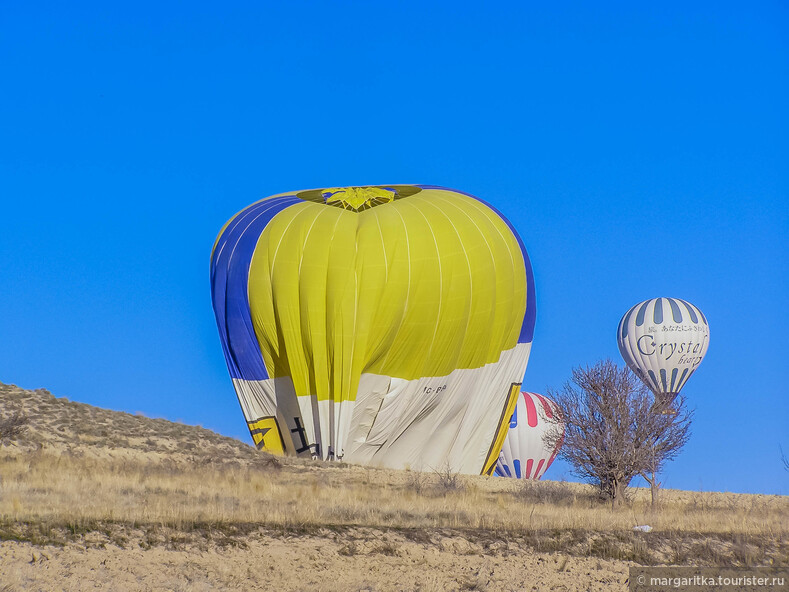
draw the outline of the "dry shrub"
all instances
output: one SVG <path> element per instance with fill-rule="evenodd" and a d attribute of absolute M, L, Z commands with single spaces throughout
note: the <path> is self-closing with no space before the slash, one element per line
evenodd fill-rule
<path fill-rule="evenodd" d="M 428 484 L 428 479 L 426 473 L 419 471 L 412 471 L 408 470 L 407 472 L 406 485 L 407 489 L 414 492 L 418 496 L 423 494 Z"/>
<path fill-rule="evenodd" d="M 29 421 L 28 417 L 24 414 L 20 412 L 13 412 L 4 416 L 0 416 L 0 442 L 5 443 L 15 440 L 24 434 L 27 429 Z"/>
<path fill-rule="evenodd" d="M 514 494 L 519 501 L 536 504 L 547 504 L 555 506 L 573 506 L 583 500 L 589 502 L 596 500 L 598 496 L 591 496 L 586 493 L 581 493 L 575 488 L 563 482 L 540 481 L 528 480 L 524 479 L 519 481 L 518 486 Z"/>
<path fill-rule="evenodd" d="M 444 495 L 458 491 L 463 488 L 463 483 L 459 474 L 455 471 L 447 464 L 441 469 L 436 471 L 437 479 L 437 489 L 439 493 Z"/>

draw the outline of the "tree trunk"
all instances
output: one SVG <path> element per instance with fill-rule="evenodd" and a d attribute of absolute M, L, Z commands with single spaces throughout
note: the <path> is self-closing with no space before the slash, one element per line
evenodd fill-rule
<path fill-rule="evenodd" d="M 614 478 L 612 492 L 612 510 L 618 509 L 622 504 L 624 495 L 622 482 Z"/>
<path fill-rule="evenodd" d="M 655 471 L 651 471 L 651 477 L 644 473 L 641 473 L 641 476 L 650 484 L 651 497 L 652 509 L 655 510 L 658 508 L 659 502 L 659 492 L 661 483 L 657 481 L 657 476 Z"/>
<path fill-rule="evenodd" d="M 659 490 L 660 484 L 657 482 L 655 472 L 652 473 L 652 478 L 650 483 L 652 506 L 653 509 L 657 509 L 659 502 Z"/>

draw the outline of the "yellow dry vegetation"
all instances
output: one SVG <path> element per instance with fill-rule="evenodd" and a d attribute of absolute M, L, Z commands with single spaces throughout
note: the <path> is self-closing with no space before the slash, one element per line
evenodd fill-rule
<path fill-rule="evenodd" d="M 79 523 L 83 521 L 113 521 L 161 524 L 180 528 L 198 523 L 255 523 L 260 525 L 293 527 L 335 525 L 406 528 L 472 528 L 514 532 L 562 529 L 593 531 L 631 530 L 636 525 L 648 524 L 658 533 L 716 533 L 752 535 L 781 540 L 789 535 L 789 498 L 783 496 L 663 490 L 661 509 L 652 511 L 648 490 L 634 489 L 627 508 L 615 511 L 597 497 L 593 487 L 574 483 L 526 482 L 479 476 L 458 476 L 439 471 L 432 474 L 364 468 L 356 466 L 313 462 L 289 463 L 277 469 L 267 464 L 182 459 L 178 461 L 149 460 L 144 454 L 127 451 L 120 458 L 67 454 L 44 449 L 31 453 L 7 453 L 0 461 L 0 473 L 3 477 L 0 515 L 5 522 L 53 521 L 57 523 Z"/>

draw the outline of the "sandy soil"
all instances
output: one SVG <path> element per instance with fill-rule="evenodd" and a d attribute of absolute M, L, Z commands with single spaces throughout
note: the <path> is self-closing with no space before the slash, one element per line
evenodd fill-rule
<path fill-rule="evenodd" d="M 240 545 L 225 546 L 196 541 L 148 546 L 141 533 L 133 533 L 123 548 L 95 539 L 86 539 L 60 547 L 40 547 L 25 543 L 7 541 L 0 543 L 0 592 L 43 591 L 85 591 L 89 590 L 198 592 L 239 590 L 370 591 L 518 590 L 597 591 L 626 589 L 628 563 L 556 554 L 540 554 L 504 541 L 492 552 L 484 554 L 481 548 L 458 537 L 443 537 L 422 543 L 403 538 L 400 534 L 369 529 L 353 529 L 343 533 L 324 532 L 318 535 L 274 535 L 264 532 L 249 534 Z"/>

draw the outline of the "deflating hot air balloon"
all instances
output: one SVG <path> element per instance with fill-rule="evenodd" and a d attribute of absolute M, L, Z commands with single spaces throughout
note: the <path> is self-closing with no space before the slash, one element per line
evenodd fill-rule
<path fill-rule="evenodd" d="M 657 298 L 642 302 L 632 307 L 621 320 L 617 332 L 618 347 L 626 363 L 645 383 L 654 392 L 658 406 L 667 406 L 671 403 L 704 358 L 709 344 L 709 327 L 706 318 L 698 308 L 684 300 L 673 298 Z"/>
<path fill-rule="evenodd" d="M 549 468 L 559 451 L 564 430 L 556 404 L 545 397 L 535 393 L 523 392 L 517 403 L 509 424 L 509 429 L 500 453 L 495 469 L 495 475 L 515 478 L 539 480 Z"/>
<path fill-rule="evenodd" d="M 449 470 L 470 474 L 492 474 L 528 361 L 535 320 L 534 284 L 529 258 L 515 230 L 495 209 L 469 194 L 434 186 L 399 185 L 308 190 L 268 197 L 242 210 L 224 226 L 215 244 L 211 264 L 212 299 L 224 353 L 241 407 L 256 446 L 271 452 L 413 470 Z"/>

